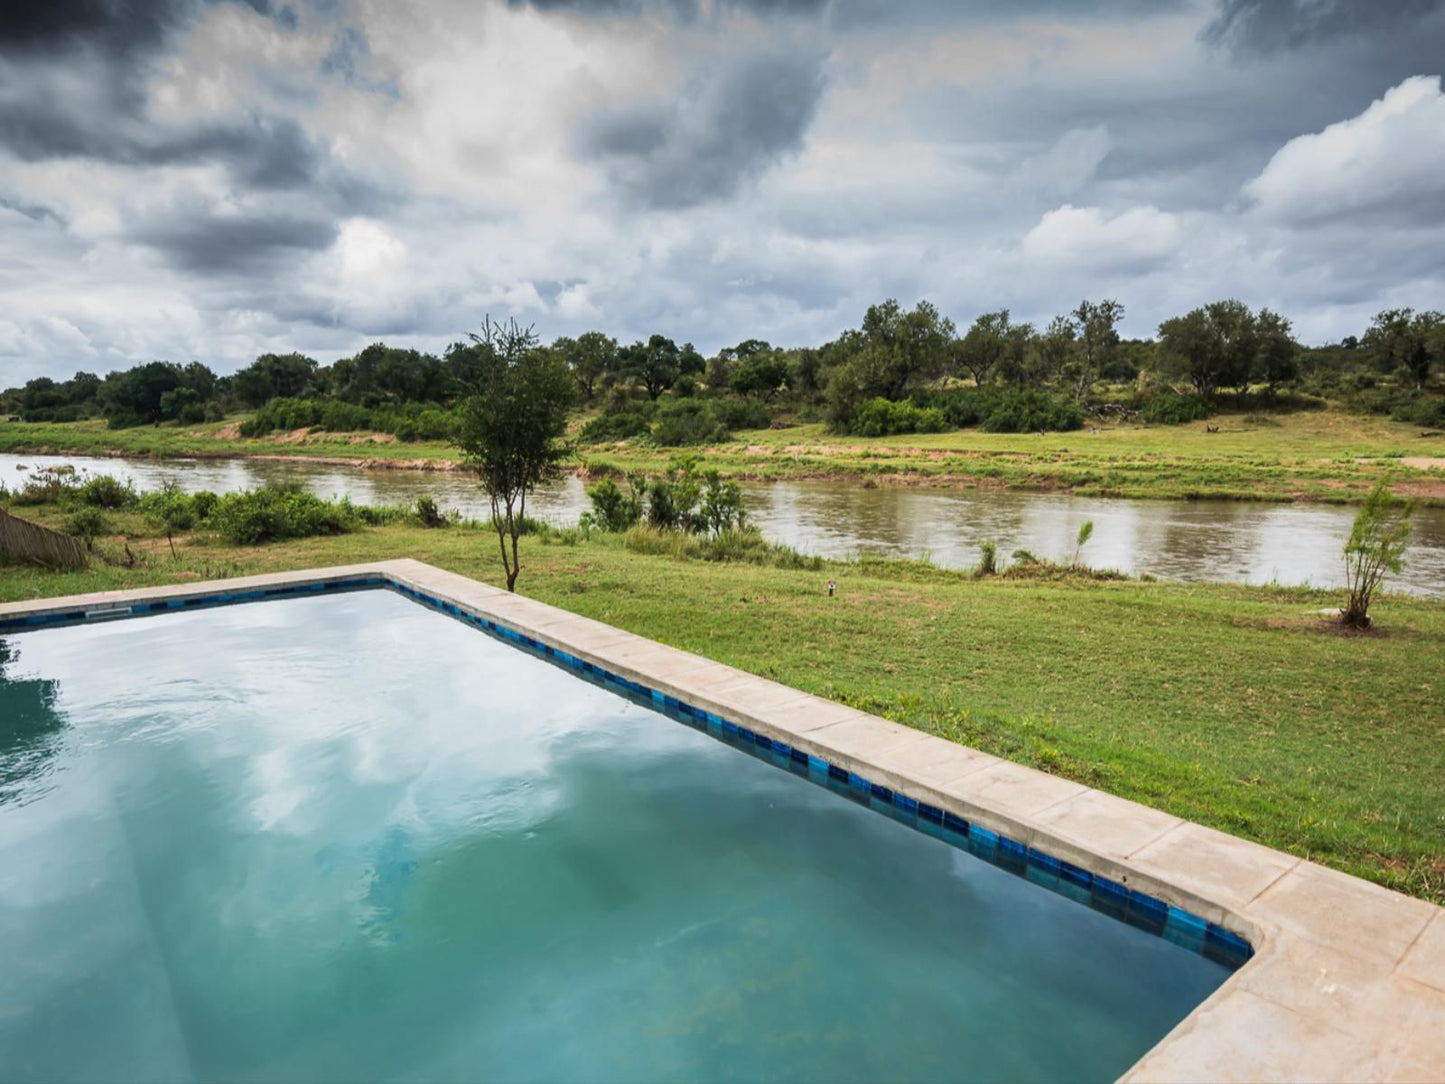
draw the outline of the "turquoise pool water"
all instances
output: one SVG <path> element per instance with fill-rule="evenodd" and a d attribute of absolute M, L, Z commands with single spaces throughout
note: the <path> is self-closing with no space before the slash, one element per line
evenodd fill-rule
<path fill-rule="evenodd" d="M 1026 882 L 390 592 L 367 591 L 0 636 L 0 1076 L 8 1080 L 1103 1080 L 1117 1076 L 1228 976 L 1224 967 Z"/>

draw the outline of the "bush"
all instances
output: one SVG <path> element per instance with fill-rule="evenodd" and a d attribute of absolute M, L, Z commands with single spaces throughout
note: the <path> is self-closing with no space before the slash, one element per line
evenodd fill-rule
<path fill-rule="evenodd" d="M 253 416 L 240 425 L 240 436 L 254 438 L 275 431 L 314 429 L 332 432 L 372 431 L 390 433 L 405 441 L 450 439 L 457 417 L 452 411 L 410 402 L 400 407 L 386 406 L 371 408 L 339 400 L 315 400 L 275 397 Z"/>
<path fill-rule="evenodd" d="M 167 538 L 173 557 L 175 553 L 174 535 L 192 529 L 196 523 L 195 505 L 191 498 L 182 492 L 176 482 L 168 481 L 160 491 L 147 495 L 143 502 L 148 518 L 163 530 Z"/>
<path fill-rule="evenodd" d="M 997 554 L 997 544 L 991 540 L 985 540 L 980 547 L 980 561 L 975 570 L 975 576 L 984 577 L 994 575 L 998 573 Z"/>
<path fill-rule="evenodd" d="M 33 506 L 59 503 L 79 491 L 72 468 L 62 468 L 37 470 L 30 475 L 24 486 L 11 497 L 11 503 L 17 506 Z"/>
<path fill-rule="evenodd" d="M 449 522 L 441 512 L 435 500 L 429 495 L 423 495 L 417 498 L 416 507 L 416 514 L 423 527 L 431 529 L 447 527 Z"/>
<path fill-rule="evenodd" d="M 84 483 L 79 487 L 78 495 L 82 503 L 94 507 L 116 510 L 127 508 L 135 504 L 137 500 L 137 495 L 133 486 L 129 481 L 123 483 L 114 477 L 107 475 L 100 475 Z"/>
<path fill-rule="evenodd" d="M 1083 426 L 1083 415 L 1078 406 L 1034 389 L 1012 390 L 986 386 L 977 388 L 960 388 L 916 398 L 919 404 L 933 407 L 940 411 L 949 426 L 961 428 L 977 425 L 987 432 L 1006 433 L 1077 430 Z"/>
<path fill-rule="evenodd" d="M 918 432 L 941 432 L 949 426 L 943 411 L 933 406 L 921 407 L 911 402 L 894 402 L 877 396 L 859 406 L 848 429 L 854 436 L 875 437 Z"/>
<path fill-rule="evenodd" d="M 64 533 L 84 539 L 88 545 L 98 536 L 112 534 L 112 526 L 108 517 L 99 507 L 86 506 L 66 518 L 61 526 Z"/>
<path fill-rule="evenodd" d="M 614 410 L 610 408 L 588 422 L 582 429 L 579 436 L 582 441 L 593 443 L 627 440 L 650 435 L 654 406 L 651 402 L 626 403 L 625 408 Z"/>
<path fill-rule="evenodd" d="M 639 523 L 644 510 L 646 483 L 640 476 L 634 476 L 629 479 L 630 492 L 626 493 L 610 478 L 605 478 L 586 492 L 592 504 L 591 511 L 583 514 L 582 525 L 589 528 L 595 528 L 608 532 L 622 532 Z"/>
<path fill-rule="evenodd" d="M 1154 424 L 1175 425 L 1204 419 L 1212 416 L 1214 412 L 1209 403 L 1201 396 L 1167 393 L 1153 397 L 1142 405 L 1140 415 L 1143 421 Z"/>
<path fill-rule="evenodd" d="M 1386 482 L 1380 481 L 1359 510 L 1344 550 L 1347 572 L 1348 598 L 1340 619 L 1348 626 L 1361 629 L 1370 628 L 1369 606 L 1387 572 L 1399 574 L 1404 565 L 1404 554 L 1414 527 L 1410 521 L 1416 507 L 1414 502 L 1395 500 Z"/>
<path fill-rule="evenodd" d="M 253 545 L 278 540 L 344 533 L 355 529 L 363 520 L 356 507 L 348 501 L 332 502 L 289 488 L 267 486 L 251 492 L 228 493 L 218 498 L 209 518 L 210 523 L 230 544 Z"/>
<path fill-rule="evenodd" d="M 1005 393 L 1001 388 L 981 387 L 955 389 L 918 398 L 920 405 L 931 405 L 941 410 L 948 424 L 955 429 L 981 425 L 998 406 Z"/>
<path fill-rule="evenodd" d="M 1445 397 L 1431 397 L 1421 396 L 1400 405 L 1391 410 L 1392 419 L 1417 425 L 1434 428 L 1445 428 Z"/>
<path fill-rule="evenodd" d="M 720 421 L 729 430 L 766 429 L 772 424 L 772 413 L 762 401 L 748 397 L 726 396 L 713 401 L 713 406 Z"/>
<path fill-rule="evenodd" d="M 217 495 L 210 491 L 199 491 L 192 494 L 190 498 L 195 516 L 198 521 L 204 521 L 208 519 L 214 510 L 219 499 Z"/>
<path fill-rule="evenodd" d="M 982 430 L 993 433 L 1010 433 L 1077 430 L 1083 426 L 1083 413 L 1077 405 L 1054 398 L 1045 393 L 1033 390 L 1008 393 L 982 423 Z"/>
<path fill-rule="evenodd" d="M 733 528 L 716 535 L 700 535 L 663 531 L 639 525 L 628 530 L 623 537 L 623 544 L 629 551 L 648 555 L 711 561 L 748 563 L 794 570 L 821 570 L 824 564 L 821 557 L 802 554 L 789 547 L 766 541 L 756 527 L 749 526 Z"/>
<path fill-rule="evenodd" d="M 694 399 L 683 399 L 664 403 L 657 412 L 657 421 L 651 432 L 655 441 L 662 446 L 695 446 L 729 439 L 730 434 L 727 427 L 721 421 L 710 403 Z"/>

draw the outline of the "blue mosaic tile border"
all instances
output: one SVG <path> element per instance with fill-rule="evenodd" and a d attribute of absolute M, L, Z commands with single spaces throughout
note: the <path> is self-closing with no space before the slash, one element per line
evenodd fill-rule
<path fill-rule="evenodd" d="M 1050 855 L 819 758 L 610 671 L 448 602 L 401 583 L 387 582 L 388 588 L 576 672 L 580 676 L 818 785 L 1070 899 L 1203 956 L 1234 971 L 1253 957 L 1254 949 L 1246 939 L 1191 912 Z"/>
<path fill-rule="evenodd" d="M 0 634 L 87 623 L 99 623 L 150 614 L 193 610 L 246 602 L 388 587 L 391 583 L 384 577 L 376 575 L 328 581 L 278 585 L 269 587 L 175 598 L 133 602 L 129 604 L 109 607 L 101 605 L 73 610 L 45 613 L 16 618 L 0 619 Z"/>
<path fill-rule="evenodd" d="M 1235 970 L 1251 958 L 1254 950 L 1247 940 L 1193 913 L 1052 856 L 793 747 L 643 685 L 458 606 L 382 575 L 367 576 L 132 603 L 127 606 L 71 610 L 0 620 L 0 634 L 258 601 L 380 588 L 389 589 L 569 669 L 580 676 L 765 761 L 1050 890 Z"/>

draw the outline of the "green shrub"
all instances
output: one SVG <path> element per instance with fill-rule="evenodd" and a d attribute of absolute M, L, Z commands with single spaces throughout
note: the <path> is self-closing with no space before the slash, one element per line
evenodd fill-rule
<path fill-rule="evenodd" d="M 137 500 L 137 495 L 131 482 L 122 482 L 110 475 L 100 475 L 80 485 L 77 495 L 84 504 L 95 507 L 116 510 L 133 506 Z"/>
<path fill-rule="evenodd" d="M 605 478 L 587 491 L 592 506 L 590 511 L 583 514 L 583 526 L 610 532 L 625 531 L 639 522 L 643 514 L 647 486 L 645 480 L 640 476 L 629 477 L 630 492 L 626 493 L 610 478 Z"/>
<path fill-rule="evenodd" d="M 975 570 L 975 576 L 984 577 L 994 575 L 998 573 L 997 554 L 997 544 L 991 540 L 985 540 L 980 547 L 980 561 Z"/>
<path fill-rule="evenodd" d="M 998 406 L 1006 393 L 1000 388 L 985 386 L 970 388 L 958 388 L 917 398 L 921 405 L 931 405 L 942 411 L 949 426 L 959 428 L 981 425 Z"/>
<path fill-rule="evenodd" d="M 595 443 L 627 440 L 651 435 L 651 421 L 655 408 L 651 402 L 629 403 L 625 409 L 607 410 L 591 420 L 582 428 L 579 437 L 583 442 Z"/>
<path fill-rule="evenodd" d="M 1008 393 L 982 423 L 982 430 L 993 433 L 1010 433 L 1077 430 L 1083 426 L 1083 414 L 1078 406 L 1035 390 Z"/>
<path fill-rule="evenodd" d="M 449 523 L 448 519 L 441 512 L 434 498 L 429 495 L 423 495 L 417 498 L 416 507 L 416 514 L 423 527 L 431 529 L 448 527 Z"/>
<path fill-rule="evenodd" d="M 71 468 L 39 469 L 30 474 L 23 487 L 10 498 L 12 504 L 19 506 L 35 506 L 60 503 L 78 493 L 79 485 Z"/>
<path fill-rule="evenodd" d="M 348 501 L 332 502 L 289 488 L 268 486 L 249 492 L 229 493 L 219 497 L 209 518 L 210 525 L 228 542 L 239 545 L 252 545 L 278 540 L 344 533 L 355 529 L 363 520 L 356 507 Z"/>
<path fill-rule="evenodd" d="M 1402 403 L 1390 411 L 1392 419 L 1416 425 L 1434 428 L 1445 428 L 1445 397 L 1437 396 L 1419 396 L 1410 401 Z"/>
<path fill-rule="evenodd" d="M 728 439 L 730 435 L 727 427 L 720 419 L 709 402 L 693 399 L 681 399 L 664 403 L 658 410 L 652 436 L 659 445 L 670 447 L 700 445 Z"/>
<path fill-rule="evenodd" d="M 1348 593 L 1346 606 L 1341 612 L 1341 619 L 1345 625 L 1361 629 L 1369 628 L 1372 622 L 1368 612 L 1374 595 L 1388 572 L 1398 574 L 1404 567 L 1404 555 L 1413 530 L 1411 518 L 1417 507 L 1416 502 L 1394 499 L 1387 482 L 1380 480 L 1363 504 L 1354 521 L 1351 533 L 1344 548 Z"/>
<path fill-rule="evenodd" d="M 915 402 L 938 409 L 948 425 L 958 429 L 978 425 L 986 432 L 1005 433 L 1076 430 L 1083 426 L 1083 412 L 1074 404 L 1034 389 L 1014 390 L 986 386 L 973 388 L 960 388 L 916 397 Z"/>
<path fill-rule="evenodd" d="M 275 431 L 314 429 L 332 432 L 372 431 L 390 433 L 405 441 L 449 439 L 455 426 L 455 414 L 448 410 L 416 403 L 370 408 L 339 400 L 315 400 L 275 397 L 253 416 L 241 424 L 239 431 L 242 437 L 254 438 Z"/>
<path fill-rule="evenodd" d="M 214 510 L 219 499 L 215 493 L 210 491 L 198 491 L 190 496 L 193 510 L 198 521 L 204 521 L 208 519 Z"/>
<path fill-rule="evenodd" d="M 772 423 L 772 414 L 767 405 L 755 398 L 747 397 L 727 396 L 713 400 L 713 406 L 718 418 L 728 430 L 767 429 Z"/>
<path fill-rule="evenodd" d="M 647 555 L 698 560 L 747 563 L 796 570 L 822 570 L 822 557 L 802 554 L 789 547 L 766 541 L 756 527 L 751 526 L 730 528 L 717 535 L 700 535 L 665 531 L 639 525 L 628 530 L 623 537 L 623 545 L 630 551 Z"/>
<path fill-rule="evenodd" d="M 861 405 L 854 415 L 849 430 L 854 436 L 873 437 L 920 432 L 941 432 L 949 426 L 943 410 L 932 406 L 921 407 L 909 401 L 894 402 L 881 397 L 875 397 Z"/>
<path fill-rule="evenodd" d="M 62 529 L 64 533 L 84 539 L 88 545 L 98 536 L 111 534 L 113 530 L 109 518 L 99 507 L 85 506 L 63 520 Z"/>
<path fill-rule="evenodd" d="M 1142 405 L 1140 415 L 1143 421 L 1153 424 L 1175 425 L 1200 420 L 1213 416 L 1214 412 L 1209 403 L 1200 395 L 1167 393 L 1153 397 Z"/>

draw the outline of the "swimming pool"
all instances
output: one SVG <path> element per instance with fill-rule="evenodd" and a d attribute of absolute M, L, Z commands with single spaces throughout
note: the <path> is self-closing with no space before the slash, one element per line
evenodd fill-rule
<path fill-rule="evenodd" d="M 1228 967 L 1037 885 L 872 809 L 853 784 L 794 760 L 684 710 L 640 703 L 645 691 L 565 668 L 385 591 L 367 590 L 0 635 L 0 1060 L 8 1078 L 241 1079 L 1109 1079 L 1124 1071 L 1228 976 Z"/>

